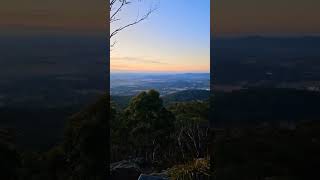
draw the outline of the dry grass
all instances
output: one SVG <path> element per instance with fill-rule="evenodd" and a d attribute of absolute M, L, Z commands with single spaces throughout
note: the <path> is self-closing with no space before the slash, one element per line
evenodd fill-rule
<path fill-rule="evenodd" d="M 209 164 L 211 163 L 208 161 L 210 160 L 202 158 L 204 159 L 196 159 L 185 164 L 177 165 L 169 169 L 169 172 L 168 172 L 170 179 L 175 180 L 202 180 L 209 179 L 209 172 L 210 168 Z"/>

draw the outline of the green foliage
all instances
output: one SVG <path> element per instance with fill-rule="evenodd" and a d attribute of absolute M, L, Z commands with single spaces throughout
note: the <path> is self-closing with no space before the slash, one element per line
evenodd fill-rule
<path fill-rule="evenodd" d="M 149 90 L 151 91 L 141 93 L 135 97 L 131 100 L 128 107 L 124 110 L 123 117 L 126 121 L 125 120 L 125 125 L 127 129 L 128 135 L 129 144 L 132 145 L 132 150 L 136 152 L 139 157 L 145 155 L 146 159 L 150 159 L 155 160 L 159 149 L 162 149 L 166 147 L 170 141 L 170 133 L 173 131 L 175 118 L 173 114 L 165 108 L 158 92 L 154 90 Z"/>
<path fill-rule="evenodd" d="M 81 178 L 100 180 L 98 179 L 103 179 L 106 175 L 106 167 L 107 163 L 103 160 L 107 159 L 107 146 L 108 148 L 107 139 L 109 138 L 108 134 L 107 121 L 107 111 L 109 111 L 109 96 L 103 96 L 99 101 L 80 112 L 71 117 L 67 125 L 65 136 L 64 144 L 63 145 L 65 152 L 69 169 L 71 173 L 71 179 L 83 179 Z"/>
<path fill-rule="evenodd" d="M 112 107 L 114 114 L 111 124 L 111 157 L 112 161 L 118 161 L 132 157 L 144 157 L 147 162 L 151 162 L 155 167 L 164 168 L 170 167 L 178 163 L 184 163 L 195 158 L 205 157 L 208 152 L 207 138 L 208 130 L 209 102 L 197 101 L 174 103 L 165 108 L 163 101 L 158 92 L 153 89 L 147 92 L 143 92 L 132 98 L 127 107 L 122 111 Z"/>
<path fill-rule="evenodd" d="M 120 109 L 125 109 L 128 105 L 130 101 L 133 97 L 134 96 L 111 96 L 111 102 L 115 103 L 113 108 L 119 109 L 122 110 Z"/>
<path fill-rule="evenodd" d="M 269 177 L 272 179 L 306 179 L 306 177 L 319 177 L 318 173 L 320 156 L 319 158 L 320 145 L 319 141 L 320 137 L 320 126 L 319 122 L 310 122 L 306 123 L 301 123 L 294 129 L 288 129 L 271 127 L 259 128 L 235 128 L 216 131 L 217 137 L 214 142 L 214 150 L 212 156 L 214 160 L 214 179 L 241 179 L 239 180 L 262 179 Z"/>
<path fill-rule="evenodd" d="M 20 166 L 20 158 L 14 142 L 14 134 L 12 131 L 3 129 L 1 130 L 0 131 L 0 179 L 14 180 L 17 179 L 17 175 L 18 169 Z"/>
<path fill-rule="evenodd" d="M 210 91 L 206 90 L 185 90 L 177 92 L 170 94 L 169 94 L 162 96 L 163 102 L 164 105 L 167 106 L 172 104 L 185 102 L 198 101 L 208 101 L 208 100 L 210 96 Z M 117 109 L 125 109 L 128 105 L 130 101 L 134 96 L 111 96 L 111 100 L 116 104 Z"/>
<path fill-rule="evenodd" d="M 182 128 L 184 133 L 196 133 L 201 139 L 196 139 L 196 143 L 202 145 L 205 150 L 207 145 L 201 143 L 205 140 L 202 132 L 206 132 L 201 126 L 207 126 L 208 102 L 196 102 L 171 104 L 170 107 L 165 107 L 163 101 L 158 92 L 154 90 L 150 90 L 139 94 L 131 99 L 127 107 L 123 109 L 117 108 L 117 104 L 112 103 L 107 95 L 103 96 L 96 103 L 91 105 L 70 117 L 66 124 L 63 141 L 45 152 L 32 152 L 26 151 L 18 152 L 14 142 L 14 136 L 9 135 L 7 131 L 0 131 L 0 153 L 1 167 L 0 178 L 11 180 L 19 179 L 28 180 L 38 180 L 42 179 L 53 180 L 79 180 L 84 179 L 88 180 L 92 179 L 96 180 L 103 179 L 107 176 L 107 163 L 108 147 L 107 140 L 110 134 L 111 142 L 111 161 L 117 161 L 137 157 L 142 157 L 146 166 L 161 170 L 172 166 L 179 163 L 184 163 L 195 157 L 205 157 L 205 151 L 197 147 L 198 154 L 190 147 L 193 146 L 195 136 L 188 140 L 187 134 L 179 137 L 187 139 L 179 142 L 178 138 Z M 182 147 L 185 157 L 180 153 Z M 107 121 L 109 115 L 110 122 Z"/>
<path fill-rule="evenodd" d="M 210 96 L 210 91 L 206 90 L 185 90 L 183 91 L 182 91 L 171 94 L 164 96 L 164 103 L 169 105 L 173 103 L 185 102 L 198 101 L 207 101 Z"/>
<path fill-rule="evenodd" d="M 191 102 L 177 103 L 170 106 L 169 109 L 175 114 L 176 118 L 175 127 L 175 131 L 176 135 L 175 135 L 178 146 L 177 150 L 181 153 L 180 158 L 185 161 L 194 158 L 198 158 L 205 157 L 208 152 L 209 132 L 209 124 L 208 120 L 209 114 L 209 102 L 204 102 L 194 101 L 196 102 Z"/>
<path fill-rule="evenodd" d="M 207 102 L 191 101 L 193 102 L 186 102 L 176 103 L 172 105 L 169 106 L 169 110 L 175 114 L 177 119 L 177 123 L 186 124 L 186 123 L 191 124 L 195 124 L 193 123 L 200 124 L 206 124 L 208 123 L 209 111 L 209 103 Z"/>
<path fill-rule="evenodd" d="M 99 180 L 105 179 L 107 175 L 107 162 L 106 162 L 108 151 L 108 140 L 107 115 L 109 110 L 109 98 L 105 95 L 99 99 L 96 103 L 89 106 L 71 117 L 66 124 L 65 135 L 63 141 L 46 152 L 40 152 L 18 151 L 14 143 L 14 139 L 8 131 L 4 130 L 0 130 L 0 156 L 1 164 L 0 179 L 13 180 L 19 179 L 24 180 L 83 180 Z"/>

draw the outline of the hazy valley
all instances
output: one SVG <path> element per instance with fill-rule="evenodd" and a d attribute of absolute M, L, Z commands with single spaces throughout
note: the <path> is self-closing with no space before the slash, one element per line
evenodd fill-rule
<path fill-rule="evenodd" d="M 151 74 L 143 73 L 111 73 L 110 84 L 111 86 L 110 90 L 112 95 L 117 96 L 132 96 L 137 94 L 140 92 L 152 89 L 154 89 L 160 92 L 160 95 L 167 95 L 181 91 L 190 90 L 205 90 L 209 91 L 210 87 L 210 73 L 181 73 L 177 74 L 171 73 L 149 73 Z"/>

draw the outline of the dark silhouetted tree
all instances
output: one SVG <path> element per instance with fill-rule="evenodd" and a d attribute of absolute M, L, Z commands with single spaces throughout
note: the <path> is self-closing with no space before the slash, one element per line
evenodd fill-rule
<path fill-rule="evenodd" d="M 0 132 L 0 179 L 12 180 L 16 180 L 18 177 L 18 169 L 20 166 L 20 157 L 18 152 L 16 148 L 14 134 L 11 130 L 1 129 Z"/>
<path fill-rule="evenodd" d="M 153 160 L 153 161 L 157 159 L 157 156 L 163 157 L 162 151 L 165 149 L 170 141 L 169 139 L 174 127 L 174 115 L 163 106 L 163 103 L 159 93 L 154 90 L 149 90 L 151 91 L 141 93 L 132 99 L 129 104 L 128 108 L 125 109 L 124 116 L 127 120 L 127 125 L 129 136 L 130 142 L 136 152 L 138 156 L 144 155 L 146 159 Z"/>
<path fill-rule="evenodd" d="M 107 109 L 109 109 L 109 99 L 107 95 L 106 95 L 94 104 L 90 106 L 82 111 L 74 115 L 69 121 L 66 129 L 64 147 L 67 158 L 67 163 L 70 168 L 71 176 L 74 179 L 80 178 L 100 180 L 105 178 L 107 174 L 107 164 L 106 159 L 108 159 L 108 134 L 109 130 L 107 122 Z"/>

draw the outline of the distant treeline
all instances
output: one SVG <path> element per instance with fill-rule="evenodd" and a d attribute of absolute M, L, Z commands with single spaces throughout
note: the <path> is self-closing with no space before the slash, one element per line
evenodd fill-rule
<path fill-rule="evenodd" d="M 238 127 L 245 126 L 245 127 L 265 124 L 266 125 L 275 125 L 288 124 L 303 121 L 312 121 L 320 119 L 320 114 L 319 110 L 320 104 L 320 93 L 311 91 L 290 89 L 270 88 L 255 88 L 251 89 L 247 89 L 230 92 L 215 92 L 213 99 L 212 116 L 211 120 L 214 126 L 219 126 L 226 127 L 233 126 Z"/>
<path fill-rule="evenodd" d="M 189 90 L 179 91 L 175 93 L 169 94 L 161 97 L 161 98 L 163 101 L 164 105 L 167 105 L 179 102 L 199 101 L 204 101 L 209 99 L 210 95 L 210 91 L 206 90 L 200 90 L 197 89 L 193 90 Z M 134 96 L 111 96 L 112 101 L 116 104 L 117 107 L 122 109 L 127 107 L 128 106 L 130 101 Z"/>

